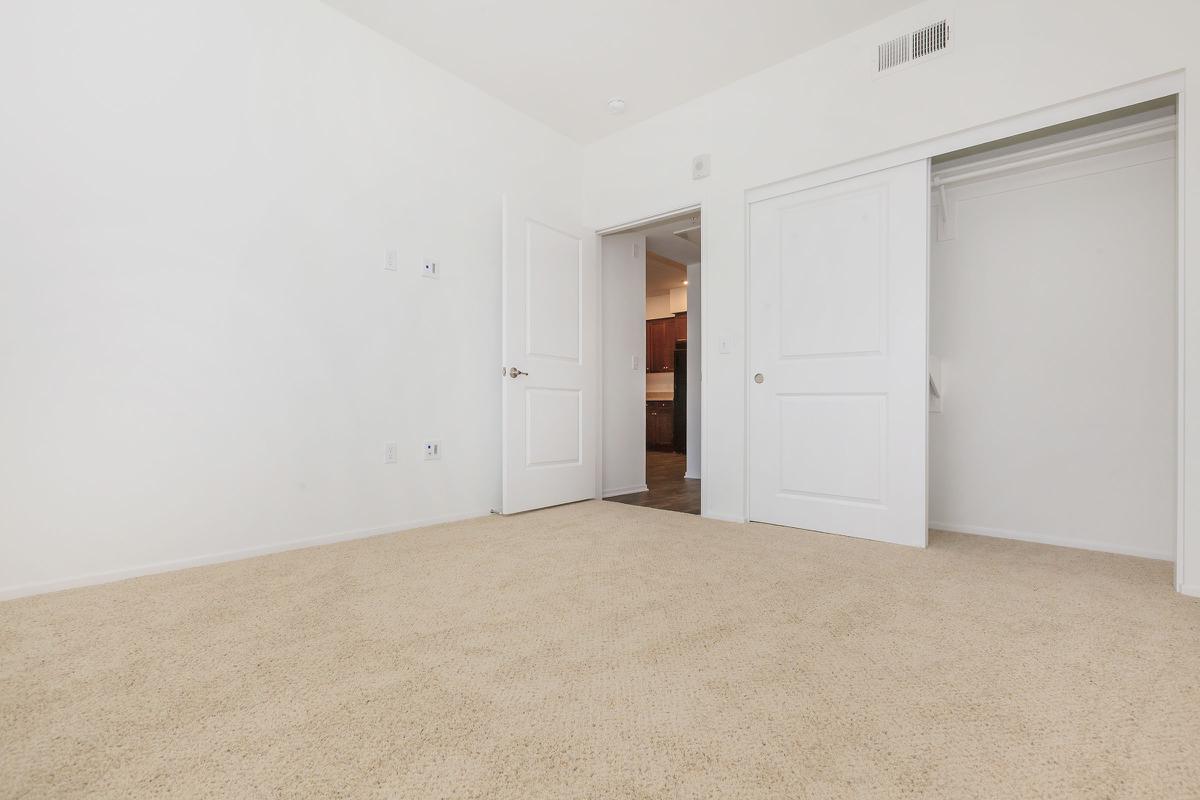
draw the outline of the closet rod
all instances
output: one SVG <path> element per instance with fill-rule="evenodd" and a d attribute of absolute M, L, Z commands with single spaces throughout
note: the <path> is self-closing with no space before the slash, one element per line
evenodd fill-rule
<path fill-rule="evenodd" d="M 1065 147 L 1060 144 L 1043 146 L 1029 154 L 1006 156 L 991 160 L 1004 162 L 946 175 L 933 175 L 932 186 L 939 189 L 945 186 L 1005 172 L 1013 171 L 1047 162 L 1071 158 L 1098 150 L 1122 146 L 1150 139 L 1164 139 L 1176 129 L 1172 118 L 1167 125 L 1156 120 L 1152 125 L 1143 125 L 1134 130 L 1116 135 L 1098 134 L 1092 137 L 1095 141 L 1078 143 Z"/>

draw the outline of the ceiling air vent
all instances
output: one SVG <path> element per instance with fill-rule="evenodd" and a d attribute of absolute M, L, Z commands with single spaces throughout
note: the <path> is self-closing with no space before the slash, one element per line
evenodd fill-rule
<path fill-rule="evenodd" d="M 875 56 L 875 73 L 881 74 L 905 65 L 920 61 L 946 50 L 950 44 L 949 21 L 944 19 L 882 43 L 877 46 Z"/>
<path fill-rule="evenodd" d="M 877 46 L 877 53 L 876 72 L 882 72 L 911 61 L 910 48 L 910 35 L 902 35 Z"/>

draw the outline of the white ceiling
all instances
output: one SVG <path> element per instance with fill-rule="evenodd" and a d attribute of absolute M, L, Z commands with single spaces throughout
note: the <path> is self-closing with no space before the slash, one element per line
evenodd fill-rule
<path fill-rule="evenodd" d="M 699 212 L 694 212 L 669 220 L 651 224 L 635 230 L 646 235 L 645 249 L 649 253 L 654 253 L 684 265 L 700 263 L 701 251 L 697 229 L 692 235 L 693 241 L 679 236 L 674 232 L 689 229 L 696 229 L 700 222 Z M 682 286 L 687 278 L 686 269 L 647 259 L 646 295 L 651 296 L 666 293 L 675 288 Z"/>
<path fill-rule="evenodd" d="M 431 61 L 580 142 L 591 141 L 840 36 L 913 4 L 916 0 L 607 0 L 603 3 L 566 0 L 324 0 L 331 5 Z M 612 97 L 622 97 L 628 105 L 624 115 L 610 115 L 606 105 Z"/>
<path fill-rule="evenodd" d="M 646 231 L 646 250 L 683 264 L 692 264 L 700 262 L 700 245 L 675 235 L 674 231 L 687 227 L 686 223 L 676 223 L 673 227 Z"/>

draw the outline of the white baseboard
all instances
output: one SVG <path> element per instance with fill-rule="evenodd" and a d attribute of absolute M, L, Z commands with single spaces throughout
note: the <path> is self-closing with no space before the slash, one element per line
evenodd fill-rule
<path fill-rule="evenodd" d="M 739 523 L 740 524 L 748 521 L 744 518 L 739 516 L 720 514 L 708 512 L 709 513 L 702 513 L 703 517 L 720 521 Z"/>
<path fill-rule="evenodd" d="M 684 478 L 690 480 L 700 480 L 702 476 L 689 472 L 685 472 Z"/>
<path fill-rule="evenodd" d="M 1188 596 L 1200 598 L 1200 584 L 1184 584 L 1180 589 L 1180 593 Z"/>
<path fill-rule="evenodd" d="M 0 601 L 70 589 L 113 582 L 131 578 L 248 558 L 316 546 L 365 538 L 450 522 L 487 516 L 491 510 L 483 510 L 468 513 L 441 516 L 381 527 L 324 535 L 174 560 L 146 564 L 115 570 L 87 574 L 56 580 L 18 584 L 0 588 Z"/>
<path fill-rule="evenodd" d="M 607 498 L 648 491 L 648 487 L 645 483 L 639 486 L 634 486 L 604 491 L 603 497 Z"/>
<path fill-rule="evenodd" d="M 1111 553 L 1159 560 L 1174 561 L 1174 553 L 1097 541 L 1006 530 L 980 526 L 944 522 L 928 521 L 928 527 L 933 530 L 985 536 L 1057 546 Z"/>

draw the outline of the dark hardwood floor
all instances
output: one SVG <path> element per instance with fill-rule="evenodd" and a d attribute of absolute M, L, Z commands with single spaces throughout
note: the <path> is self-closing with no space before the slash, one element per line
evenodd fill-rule
<path fill-rule="evenodd" d="M 699 515 L 700 511 L 701 480 L 695 479 L 685 479 L 686 456 L 681 453 L 648 451 L 646 455 L 646 470 L 648 491 L 608 498 L 610 501 Z"/>

